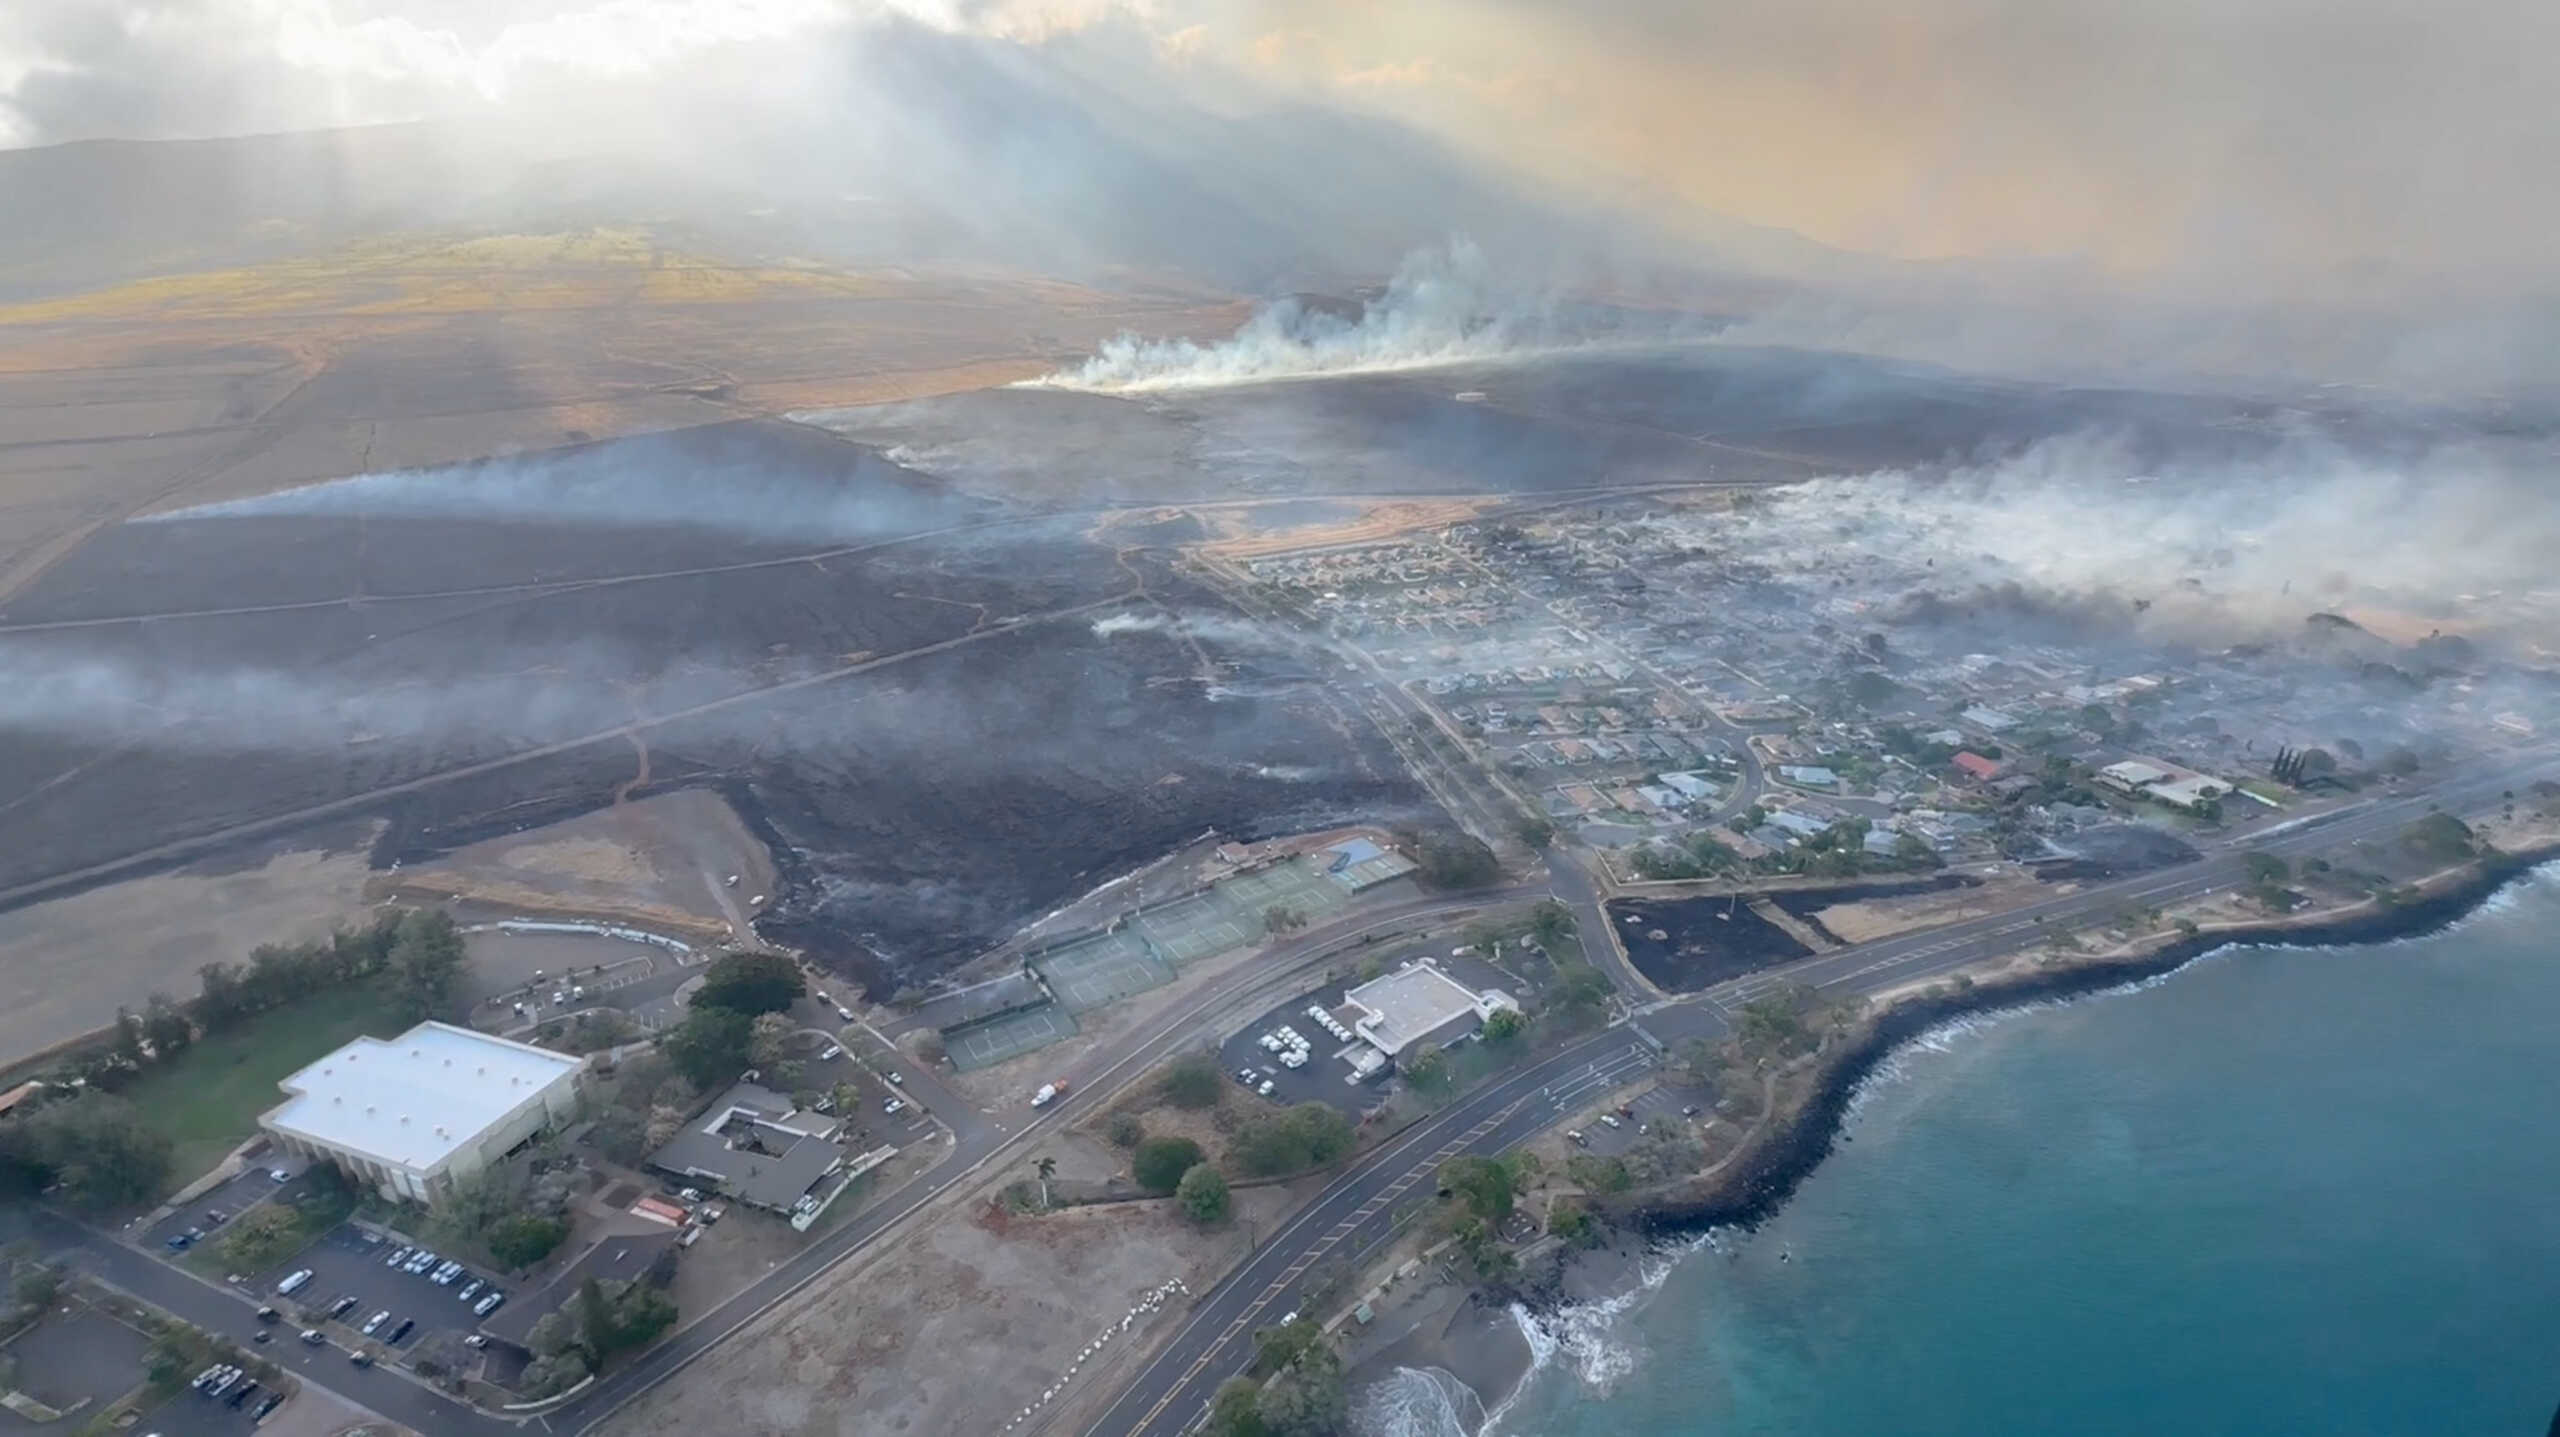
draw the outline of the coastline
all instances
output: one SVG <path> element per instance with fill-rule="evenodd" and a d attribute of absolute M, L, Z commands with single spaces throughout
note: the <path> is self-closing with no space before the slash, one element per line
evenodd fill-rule
<path fill-rule="evenodd" d="M 1566 1322 L 1577 1307 L 1610 1317 L 1651 1287 L 1642 1260 L 1723 1227 L 1753 1228 L 1777 1212 L 1831 1153 L 1859 1090 L 1896 1052 L 1947 1024 L 1990 1013 L 2089 996 L 2167 977 L 2206 955 L 2234 946 L 2309 947 L 2380 944 L 2438 933 L 2477 911 L 2511 883 L 2560 860 L 2560 839 L 2489 855 L 2427 882 L 2417 900 L 2387 908 L 2369 902 L 2322 915 L 2231 926 L 2214 932 L 2174 937 L 2141 950 L 2083 957 L 2057 967 L 1997 975 L 1966 987 L 1939 982 L 1911 989 L 1863 1021 L 1848 1040 L 1815 1060 L 1806 1096 L 1715 1175 L 1603 1199 L 1594 1205 L 1633 1236 L 1592 1253 L 1565 1255 L 1557 1269 L 1520 1299 L 1523 1311 L 1547 1323 Z M 1499 1415 L 1547 1360 L 1513 1324 L 1522 1361 L 1477 1360 L 1471 1388 L 1486 1412 Z M 1393 1350 L 1373 1353 L 1361 1364 L 1361 1375 L 1376 1379 L 1393 1370 L 1378 1364 Z M 1427 1358 L 1438 1349 L 1416 1344 L 1399 1355 Z M 1495 1424 L 1481 1420 L 1457 1428 L 1471 1436 Z"/>

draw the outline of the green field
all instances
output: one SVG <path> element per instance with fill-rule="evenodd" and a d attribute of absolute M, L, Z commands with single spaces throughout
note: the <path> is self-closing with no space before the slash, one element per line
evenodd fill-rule
<path fill-rule="evenodd" d="M 152 1066 L 123 1092 L 147 1124 L 169 1136 L 175 1146 L 171 1170 L 173 1189 L 203 1174 L 255 1130 L 257 1115 L 284 1101 L 277 1081 L 357 1036 L 392 1037 L 410 1026 L 399 1014 L 386 986 L 368 983 L 319 993 L 300 1003 L 253 1017 L 235 1029 L 202 1038 L 169 1063 Z"/>

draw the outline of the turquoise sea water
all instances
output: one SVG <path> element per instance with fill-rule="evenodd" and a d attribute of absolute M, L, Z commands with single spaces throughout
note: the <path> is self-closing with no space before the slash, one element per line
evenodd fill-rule
<path fill-rule="evenodd" d="M 2560 874 L 2546 869 L 2446 933 L 2373 948 L 2226 951 L 2141 990 L 1993 1018 L 1906 1051 L 1861 1097 L 1844 1145 L 1758 1234 L 1683 1258 L 1614 1315 L 1588 1311 L 1555 1327 L 1560 1346 L 1497 1423 L 1504 1437 L 1958 1434 L 2542 1434 L 2560 1400 Z"/>

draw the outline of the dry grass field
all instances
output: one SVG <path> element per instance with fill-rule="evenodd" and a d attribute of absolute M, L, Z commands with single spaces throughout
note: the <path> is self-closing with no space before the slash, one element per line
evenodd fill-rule
<path fill-rule="evenodd" d="M 851 271 L 798 262 L 735 263 L 664 248 L 642 230 L 606 229 L 561 234 L 379 238 L 317 256 L 159 276 L 0 306 L 0 600 L 19 589 L 93 533 L 132 514 L 370 471 L 424 466 L 798 410 L 929 396 L 1030 377 L 1124 329 L 1211 335 L 1233 326 L 1234 306 L 1198 295 L 1124 296 L 1028 276 L 983 272 Z"/>

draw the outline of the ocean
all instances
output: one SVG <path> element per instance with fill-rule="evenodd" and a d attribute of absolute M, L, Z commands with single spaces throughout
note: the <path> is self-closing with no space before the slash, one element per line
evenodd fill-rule
<path fill-rule="evenodd" d="M 2232 948 L 2136 989 L 1979 1019 L 1907 1047 L 1860 1093 L 1839 1148 L 1778 1215 L 1752 1235 L 1719 1235 L 1654 1268 L 1643 1291 L 1552 1320 L 1535 1333 L 1540 1368 L 1493 1420 L 1502 1437 L 1956 1434 L 2250 1434 L 2541 1434 L 2560 1402 L 2560 870 L 2545 868 L 2442 933 L 2380 946 L 2298 949 Z"/>

